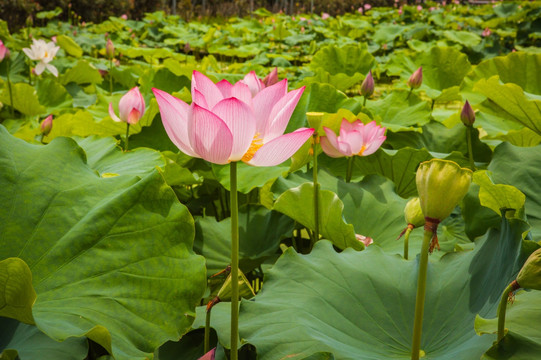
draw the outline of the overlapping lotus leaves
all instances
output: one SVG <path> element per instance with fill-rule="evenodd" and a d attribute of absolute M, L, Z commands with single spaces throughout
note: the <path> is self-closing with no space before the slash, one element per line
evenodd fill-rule
<path fill-rule="evenodd" d="M 303 359 L 317 352 L 327 351 L 342 359 L 409 359 L 412 330 L 417 260 L 407 261 L 395 255 L 387 254 L 374 245 L 362 252 L 348 250 L 337 254 L 329 242 L 320 241 L 309 256 L 298 255 L 291 247 L 267 274 L 263 290 L 252 300 L 242 302 L 240 313 L 240 334 L 242 341 L 252 344 L 257 348 L 259 359 Z M 447 359 L 478 359 L 492 343 L 494 336 L 476 337 L 473 326 L 476 314 L 494 316 L 501 290 L 506 286 L 518 269 L 516 262 L 526 224 L 519 220 L 502 219 L 501 231 L 492 229 L 485 238 L 479 241 L 473 251 L 446 255 L 440 260 L 429 264 L 422 349 L 428 358 Z"/>
<path fill-rule="evenodd" d="M 155 170 L 142 178 L 129 175 L 101 178 L 96 171 L 87 165 L 84 151 L 71 139 L 60 138 L 45 146 L 28 144 L 10 135 L 0 126 L 0 164 L 3 170 L 0 176 L 0 200 L 4 205 L 0 211 L 0 230 L 4 245 L 0 250 L 0 259 L 18 257 L 25 261 L 32 273 L 32 284 L 38 296 L 32 308 L 32 315 L 38 328 L 53 339 L 61 341 L 71 337 L 86 336 L 97 342 L 119 359 L 140 359 L 151 357 L 155 348 L 168 339 L 176 339 L 189 329 L 194 316 L 194 309 L 205 288 L 204 259 L 191 251 L 194 232 L 193 221 L 187 209 L 179 203 L 173 192 Z"/>

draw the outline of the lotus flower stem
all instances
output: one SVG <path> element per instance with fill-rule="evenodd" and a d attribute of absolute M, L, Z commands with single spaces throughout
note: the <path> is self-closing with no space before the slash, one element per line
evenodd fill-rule
<path fill-rule="evenodd" d="M 498 308 L 498 323 L 497 338 L 497 342 L 500 342 L 503 338 L 505 334 L 505 322 L 507 303 L 508 303 L 510 294 L 519 288 L 518 282 L 515 280 L 508 285 L 503 292 L 501 298 Z"/>
<path fill-rule="evenodd" d="M 470 165 L 471 170 L 474 171 L 476 170 L 473 156 L 472 143 L 472 126 L 466 126 L 466 133 L 468 150 L 468 154 Z"/>
<path fill-rule="evenodd" d="M 206 314 L 205 322 L 204 337 L 204 351 L 205 355 L 209 350 L 210 352 L 210 331 L 211 311 L 212 307 L 211 307 L 207 309 Z"/>
<path fill-rule="evenodd" d="M 238 314 L 239 310 L 238 303 L 238 296 L 239 292 L 238 281 L 239 264 L 238 263 L 239 241 L 238 218 L 238 205 L 237 182 L 237 166 L 236 162 L 230 162 L 230 192 L 231 214 L 231 277 L 233 280 L 231 284 L 232 297 L 231 300 L 231 347 L 230 360 L 238 360 L 237 346 L 238 332 Z"/>
<path fill-rule="evenodd" d="M 129 139 L 129 131 L 130 123 L 125 123 L 127 124 L 126 131 L 126 135 L 124 147 L 124 151 L 128 151 Z"/>
<path fill-rule="evenodd" d="M 413 88 L 410 87 L 410 89 L 406 98 L 406 100 L 408 100 L 412 93 L 413 89 Z"/>
<path fill-rule="evenodd" d="M 353 171 L 353 167 L 355 159 L 355 156 L 352 156 L 348 158 L 348 162 L 346 176 L 346 183 L 349 183 L 351 180 L 352 175 Z"/>
<path fill-rule="evenodd" d="M 367 96 L 363 96 L 364 100 L 363 101 L 363 107 L 365 107 L 366 106 Z"/>
<path fill-rule="evenodd" d="M 109 72 L 109 95 L 112 95 L 113 87 L 113 80 L 112 73 L 113 63 L 113 59 L 114 58 L 110 57 Z"/>
<path fill-rule="evenodd" d="M 413 229 L 414 228 L 408 227 L 404 235 L 404 259 L 408 260 L 409 252 L 409 240 L 410 234 Z"/>
<path fill-rule="evenodd" d="M 9 57 L 7 60 L 7 73 L 6 73 L 8 88 L 10 96 L 10 107 L 11 115 L 14 116 L 14 107 L 13 98 L 12 87 L 10 79 L 10 72 L 11 64 L 11 60 Z"/>
<path fill-rule="evenodd" d="M 433 236 L 433 230 L 429 227 L 425 226 L 424 235 L 420 257 L 418 275 L 416 299 L 414 321 L 411 358 L 413 360 L 419 360 L 420 356 L 420 350 L 424 310 L 424 306 L 426 291 L 426 282 L 428 263 L 429 248 L 431 240 Z"/>
<path fill-rule="evenodd" d="M 314 195 L 314 222 L 315 226 L 313 235 L 313 239 L 312 246 L 318 241 L 319 237 L 319 185 L 317 177 L 318 168 L 317 157 L 317 151 L 316 146 L 319 141 L 319 137 L 316 131 L 315 133 L 314 131 L 312 143 L 313 161 L 313 173 Z"/>

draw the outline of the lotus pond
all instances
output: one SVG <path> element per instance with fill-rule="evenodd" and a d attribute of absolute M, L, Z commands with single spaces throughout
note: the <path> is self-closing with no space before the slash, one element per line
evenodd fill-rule
<path fill-rule="evenodd" d="M 541 1 L 501 2 L 479 5 L 425 3 L 411 7 L 397 2 L 394 8 L 366 6 L 342 16 L 303 14 L 289 16 L 260 9 L 247 18 L 185 20 L 159 12 L 149 13 L 141 21 L 115 16 L 100 24 L 57 21 L 58 11 L 39 13 L 40 24 L 11 33 L 6 22 L 0 24 L 0 360 L 271 359 L 541 359 L 541 154 Z"/>

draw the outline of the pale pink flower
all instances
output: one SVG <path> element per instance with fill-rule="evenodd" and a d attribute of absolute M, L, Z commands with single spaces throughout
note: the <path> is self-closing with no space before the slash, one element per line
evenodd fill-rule
<path fill-rule="evenodd" d="M 226 164 L 233 161 L 242 161 L 253 166 L 274 166 L 287 160 L 312 136 L 314 129 L 302 128 L 287 134 L 283 134 L 305 87 L 287 92 L 287 78 L 269 87 L 257 88 L 263 83 L 254 75 L 248 74 L 245 78 L 233 85 L 224 79 L 215 84 L 203 74 L 194 70 L 191 84 L 192 104 L 190 105 L 158 89 L 153 89 L 160 111 L 164 127 L 173 143 L 183 152 L 189 156 L 201 158 L 216 164 Z M 256 84 L 251 89 L 248 83 Z M 259 82 L 254 81 L 255 77 Z"/>
<path fill-rule="evenodd" d="M 422 11 L 423 9 L 424 8 L 420 5 L 418 5 L 416 9 L 418 10 L 416 11 Z"/>
<path fill-rule="evenodd" d="M 401 15 L 402 15 L 403 11 L 402 8 L 399 8 L 398 10 L 398 14 Z"/>
<path fill-rule="evenodd" d="M 3 61 L 4 58 L 9 55 L 9 51 L 2 41 L 1 39 L 0 41 L 0 62 Z"/>
<path fill-rule="evenodd" d="M 331 16 L 327 13 L 322 13 L 321 18 L 323 20 L 325 20 L 329 18 Z"/>
<path fill-rule="evenodd" d="M 482 34 L 483 37 L 487 37 L 490 36 L 492 32 L 491 31 L 487 26 L 483 31 Z"/>
<path fill-rule="evenodd" d="M 57 41 L 57 36 L 52 36 L 51 39 L 52 42 L 56 43 Z"/>
<path fill-rule="evenodd" d="M 119 104 L 119 117 L 115 114 L 112 103 L 109 104 L 109 114 L 112 119 L 116 122 L 125 122 L 129 124 L 137 124 L 140 119 L 143 115 L 145 111 L 145 103 L 143 98 L 137 86 L 130 90 L 120 99 Z"/>
<path fill-rule="evenodd" d="M 54 42 L 47 43 L 43 40 L 39 40 L 33 39 L 33 43 L 30 48 L 24 48 L 22 49 L 28 57 L 32 60 L 39 61 L 35 68 L 35 74 L 39 75 L 46 69 L 50 71 L 54 76 L 58 77 L 58 71 L 54 65 L 48 63 L 53 60 L 53 59 L 60 47 L 56 46 Z"/>
<path fill-rule="evenodd" d="M 364 4 L 364 10 L 366 11 L 370 9 L 371 9 L 372 6 L 371 5 L 367 3 L 368 4 Z"/>
<path fill-rule="evenodd" d="M 302 21 L 306 21 L 306 18 L 304 17 L 300 17 L 299 20 Z"/>
<path fill-rule="evenodd" d="M 329 156 L 334 158 L 356 156 L 366 156 L 372 154 L 379 148 L 386 138 L 384 134 L 386 129 L 378 125 L 373 121 L 365 125 L 361 120 L 355 120 L 352 124 L 344 118 L 341 124 L 339 137 L 332 130 L 323 126 L 326 136 L 321 137 L 321 146 L 323 151 Z"/>
<path fill-rule="evenodd" d="M 120 17 L 121 19 L 126 20 L 128 19 L 128 15 L 126 14 L 122 14 Z"/>
<path fill-rule="evenodd" d="M 363 10 L 364 11 L 362 7 L 359 7 L 357 11 L 362 14 L 363 14 Z"/>

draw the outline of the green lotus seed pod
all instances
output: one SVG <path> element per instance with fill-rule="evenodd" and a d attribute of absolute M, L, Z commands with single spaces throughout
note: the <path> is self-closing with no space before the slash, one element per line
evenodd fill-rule
<path fill-rule="evenodd" d="M 460 202 L 468 191 L 472 178 L 472 171 L 466 168 L 462 168 L 456 163 L 452 161 L 437 159 L 432 160 L 421 163 L 416 174 L 416 182 L 420 201 L 420 205 L 425 218 L 437 219 L 441 221 L 450 215 L 453 210 Z"/>
<path fill-rule="evenodd" d="M 407 224 L 411 224 L 415 227 L 419 227 L 425 224 L 425 220 L 420 204 L 420 200 L 417 196 L 408 201 L 406 205 L 404 210 L 405 218 Z"/>
<path fill-rule="evenodd" d="M 323 120 L 324 114 L 325 113 L 319 112 L 308 112 L 306 114 L 309 126 L 315 129 L 316 133 L 318 131 L 321 126 Z"/>
<path fill-rule="evenodd" d="M 524 265 L 520 271 L 517 277 L 517 281 L 519 285 L 523 288 L 538 290 L 541 290 L 541 249 L 538 249 L 529 256 Z"/>

